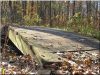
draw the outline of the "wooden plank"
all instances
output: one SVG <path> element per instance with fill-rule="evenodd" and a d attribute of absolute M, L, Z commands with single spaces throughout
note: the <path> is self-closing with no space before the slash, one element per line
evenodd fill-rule
<path fill-rule="evenodd" d="M 70 39 L 62 37 L 63 36 L 59 36 L 52 34 L 48 33 L 35 30 L 31 30 L 23 28 L 18 27 L 14 27 L 10 26 L 9 29 L 9 37 L 13 42 L 19 49 L 24 54 L 30 54 L 32 57 L 34 53 L 35 53 L 40 63 L 43 59 L 43 61 L 48 62 L 60 62 L 65 61 L 65 59 L 61 57 L 56 54 L 53 54 L 53 52 L 62 51 L 77 51 L 77 49 L 81 47 L 83 49 L 81 49 L 82 51 L 94 49 L 94 47 L 88 46 L 78 42 L 76 42 Z M 31 46 L 32 48 L 29 47 Z"/>

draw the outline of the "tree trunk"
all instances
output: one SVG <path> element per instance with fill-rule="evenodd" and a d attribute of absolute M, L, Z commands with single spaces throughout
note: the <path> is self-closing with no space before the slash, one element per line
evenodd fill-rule
<path fill-rule="evenodd" d="M 26 14 L 26 4 L 27 2 L 26 1 L 22 1 L 22 8 L 23 16 L 27 15 Z"/>
<path fill-rule="evenodd" d="M 67 1 L 67 22 L 69 19 L 69 7 L 70 3 L 69 5 L 70 1 Z"/>
<path fill-rule="evenodd" d="M 11 18 L 10 23 L 14 22 L 13 21 L 13 10 L 12 5 L 12 1 L 9 1 L 9 5 L 10 11 L 10 20 Z"/>
<path fill-rule="evenodd" d="M 73 7 L 72 16 L 74 16 L 75 12 L 75 1 L 73 1 Z"/>
<path fill-rule="evenodd" d="M 51 8 L 51 4 L 52 2 L 50 0 L 50 27 L 52 27 L 52 14 L 51 11 L 52 13 Z"/>

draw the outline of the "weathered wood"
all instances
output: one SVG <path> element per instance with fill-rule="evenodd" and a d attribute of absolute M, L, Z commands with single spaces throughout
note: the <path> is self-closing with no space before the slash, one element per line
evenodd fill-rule
<path fill-rule="evenodd" d="M 45 50 L 41 47 L 34 43 L 35 42 L 31 39 L 29 38 L 32 38 L 32 36 L 28 34 L 26 34 L 26 31 L 28 30 L 24 30 L 24 32 L 22 29 L 22 33 L 20 29 L 20 31 L 18 30 L 16 29 L 18 28 L 10 27 L 9 30 L 9 37 L 11 40 L 15 45 L 22 53 L 26 55 L 26 54 L 30 54 L 33 58 L 34 54 L 34 52 L 39 61 L 41 65 L 42 65 L 41 61 L 50 62 L 60 62 L 64 61 L 64 59 L 57 55 L 51 53 Z M 32 42 L 31 44 L 30 39 Z M 15 32 L 14 30 L 15 28 Z"/>
<path fill-rule="evenodd" d="M 16 27 L 10 26 L 9 29 L 9 37 L 11 40 L 16 46 L 23 54 L 31 54 L 29 55 L 34 56 L 34 54 L 35 54 L 41 64 L 42 65 L 41 61 L 50 62 L 61 62 L 65 61 L 65 59 L 59 56 L 55 53 L 52 52 L 54 52 L 63 51 L 61 52 L 66 51 L 74 51 L 72 52 L 79 50 L 85 51 L 85 50 L 89 51 L 87 50 L 92 50 L 97 49 L 98 51 L 98 48 L 95 48 L 93 45 L 93 47 L 90 45 L 91 46 L 83 44 L 82 42 L 84 42 L 84 40 L 86 41 L 88 40 L 87 37 L 84 39 L 84 38 L 77 35 L 75 35 L 71 33 L 70 35 L 68 34 L 68 38 L 66 38 L 67 36 L 62 36 L 54 35 L 53 33 L 49 33 L 47 32 L 46 34 L 47 29 L 45 32 L 38 29 L 46 30 L 45 29 L 36 27 L 37 28 L 33 27 L 33 30 L 31 29 L 20 27 Z M 81 42 L 75 41 L 72 39 L 79 39 L 79 41 L 83 41 Z M 62 33 L 66 35 L 65 33 L 61 31 Z M 57 32 L 55 29 L 54 33 Z M 53 32 L 53 29 L 50 30 Z M 48 31 L 50 32 L 49 28 Z"/>

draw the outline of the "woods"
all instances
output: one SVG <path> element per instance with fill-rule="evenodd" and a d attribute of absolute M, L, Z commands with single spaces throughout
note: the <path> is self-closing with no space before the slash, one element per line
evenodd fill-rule
<path fill-rule="evenodd" d="M 100 14 L 100 2 L 98 1 L 2 1 L 1 4 L 1 23 L 4 24 L 10 24 L 8 23 L 21 25 L 36 26 L 44 26 L 49 27 L 58 28 L 62 29 L 66 31 L 71 31 L 85 35 L 92 36 L 99 39 L 99 35 L 100 31 L 99 32 L 100 24 L 99 26 Z"/>

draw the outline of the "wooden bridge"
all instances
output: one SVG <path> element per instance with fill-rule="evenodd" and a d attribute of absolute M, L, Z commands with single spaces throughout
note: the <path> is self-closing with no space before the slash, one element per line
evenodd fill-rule
<path fill-rule="evenodd" d="M 91 51 L 96 52 L 100 51 L 99 50 L 99 42 L 98 40 L 87 37 L 82 36 L 71 32 L 64 32 L 64 31 L 51 28 L 38 27 L 34 26 L 29 27 L 25 26 L 27 27 L 19 26 L 9 26 L 9 30 L 8 28 L 9 33 L 8 33 L 9 38 L 15 45 L 23 54 L 30 54 L 33 58 L 34 54 L 38 60 L 42 66 L 44 64 L 42 63 L 49 62 L 61 62 L 66 61 L 66 60 L 58 55 L 57 54 L 58 52 L 73 51 L 71 52 L 78 51 L 86 51 L 90 53 L 91 55 Z"/>

